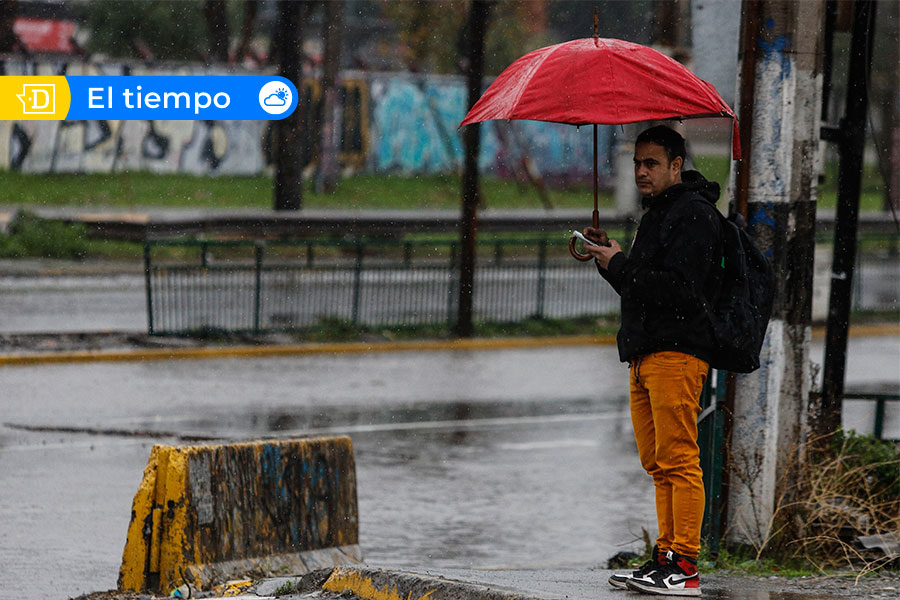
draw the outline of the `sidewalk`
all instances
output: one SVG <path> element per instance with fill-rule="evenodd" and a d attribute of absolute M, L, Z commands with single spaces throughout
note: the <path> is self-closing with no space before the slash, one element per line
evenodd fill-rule
<path fill-rule="evenodd" d="M 567 568 L 530 568 L 495 570 L 463 569 L 443 569 L 432 571 L 397 569 L 382 569 L 366 566 L 345 567 L 315 572 L 302 577 L 282 577 L 266 579 L 256 582 L 246 581 L 218 587 L 215 597 L 225 596 L 255 600 L 277 598 L 291 599 L 400 600 L 636 600 L 647 596 L 612 588 L 606 581 L 613 571 L 603 569 Z M 702 575 L 702 597 L 720 600 L 841 600 L 847 598 L 896 599 L 900 593 L 900 573 L 862 578 L 858 583 L 851 578 L 767 578 L 721 575 Z M 128 593 L 106 592 L 82 597 L 77 600 L 132 600 L 139 598 L 150 600 L 150 596 Z M 213 597 L 210 592 L 192 592 L 194 597 Z"/>

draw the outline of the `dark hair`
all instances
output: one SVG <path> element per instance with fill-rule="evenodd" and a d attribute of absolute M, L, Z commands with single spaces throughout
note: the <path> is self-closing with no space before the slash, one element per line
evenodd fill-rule
<path fill-rule="evenodd" d="M 679 133 L 666 126 L 658 125 L 645 130 L 639 134 L 634 144 L 647 143 L 653 143 L 663 147 L 670 163 L 677 157 L 681 157 L 683 162 L 686 156 L 685 140 Z"/>

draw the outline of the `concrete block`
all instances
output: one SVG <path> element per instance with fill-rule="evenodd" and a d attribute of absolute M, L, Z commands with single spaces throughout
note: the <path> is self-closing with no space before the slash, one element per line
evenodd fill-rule
<path fill-rule="evenodd" d="M 185 583 L 201 590 L 230 579 L 247 576 L 259 577 L 279 573 L 303 574 L 320 568 L 359 562 L 362 558 L 358 545 L 358 515 L 353 447 L 349 437 L 323 437 L 214 445 L 178 446 L 155 445 L 135 496 L 119 578 L 119 590 L 167 592 Z"/>

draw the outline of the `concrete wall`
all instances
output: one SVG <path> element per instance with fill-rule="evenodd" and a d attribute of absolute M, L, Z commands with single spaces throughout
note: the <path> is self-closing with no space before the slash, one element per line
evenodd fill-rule
<path fill-rule="evenodd" d="M 336 437 L 202 446 L 154 446 L 135 498 L 119 578 L 119 590 L 168 592 L 184 583 L 202 589 L 239 575 L 273 573 L 286 568 L 294 574 L 361 560 L 358 544 L 358 517 L 354 458 L 350 438 Z"/>
<path fill-rule="evenodd" d="M 0 169 L 32 173 L 97 173 L 140 171 L 202 175 L 253 175 L 266 173 L 271 167 L 269 143 L 270 123 L 258 121 L 157 121 L 0 121 Z M 460 77 L 390 73 L 343 72 L 338 107 L 333 116 L 342 135 L 338 158 L 344 169 L 374 173 L 430 174 L 460 171 L 464 152 L 457 127 L 466 112 L 465 81 Z M 532 156 L 540 173 L 549 181 L 585 180 L 592 170 L 592 137 L 590 129 L 549 123 L 517 122 L 482 126 L 481 167 L 488 174 L 513 178 L 525 152 Z M 84 63 L 38 63 L 6 61 L 6 75 L 144 75 L 203 74 L 224 75 L 230 72 L 196 67 L 149 67 L 142 65 Z M 602 126 L 599 143 L 601 177 L 612 177 L 609 159 L 613 130 Z M 321 88 L 316 80 L 307 80 L 300 90 L 304 98 L 316 104 L 321 100 Z"/>

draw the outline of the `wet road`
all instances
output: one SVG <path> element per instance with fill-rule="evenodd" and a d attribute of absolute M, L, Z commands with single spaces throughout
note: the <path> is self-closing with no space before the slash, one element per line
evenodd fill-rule
<path fill-rule="evenodd" d="M 602 564 L 619 549 L 640 547 L 634 540 L 655 521 L 650 480 L 639 468 L 624 401 L 626 372 L 611 347 L 575 347 L 506 351 L 453 351 L 335 356 L 9 367 L 0 370 L 4 409 L 0 431 L 0 518 L 5 530 L 0 539 L 0 598 L 65 598 L 85 592 L 114 588 L 133 497 L 153 442 L 178 442 L 178 436 L 200 435 L 234 439 L 319 433 L 350 433 L 356 448 L 362 547 L 370 564 L 424 569 L 521 568 L 588 569 Z M 892 338 L 852 339 L 847 380 L 898 379 L 900 342 Z M 106 435 L 53 431 L 56 427 L 108 430 Z M 144 432 L 145 438 L 109 433 L 123 431 Z M 45 431 L 26 431 L 19 426 L 40 427 Z"/>
<path fill-rule="evenodd" d="M 121 330 L 128 331 L 147 331 L 146 294 L 143 276 L 135 274 L 120 274 L 99 276 L 46 276 L 32 277 L 0 276 L 0 333 L 56 332 Z"/>
<path fill-rule="evenodd" d="M 652 518 L 652 494 L 646 477 L 638 468 L 622 395 L 625 373 L 610 348 L 568 348 L 539 351 L 401 353 L 363 356 L 42 366 L 3 370 L 4 422 L 20 425 L 160 431 L 159 439 L 120 436 L 26 431 L 5 425 L 0 431 L 0 519 L 10 530 L 0 541 L 0 597 L 15 597 L 25 584 L 34 598 L 64 598 L 75 593 L 114 588 L 132 500 L 153 441 L 174 441 L 170 434 L 204 434 L 230 439 L 315 432 L 350 432 L 357 454 L 362 547 L 372 564 L 410 565 L 422 568 L 527 565 L 600 565 L 624 543 L 631 542 Z"/>

